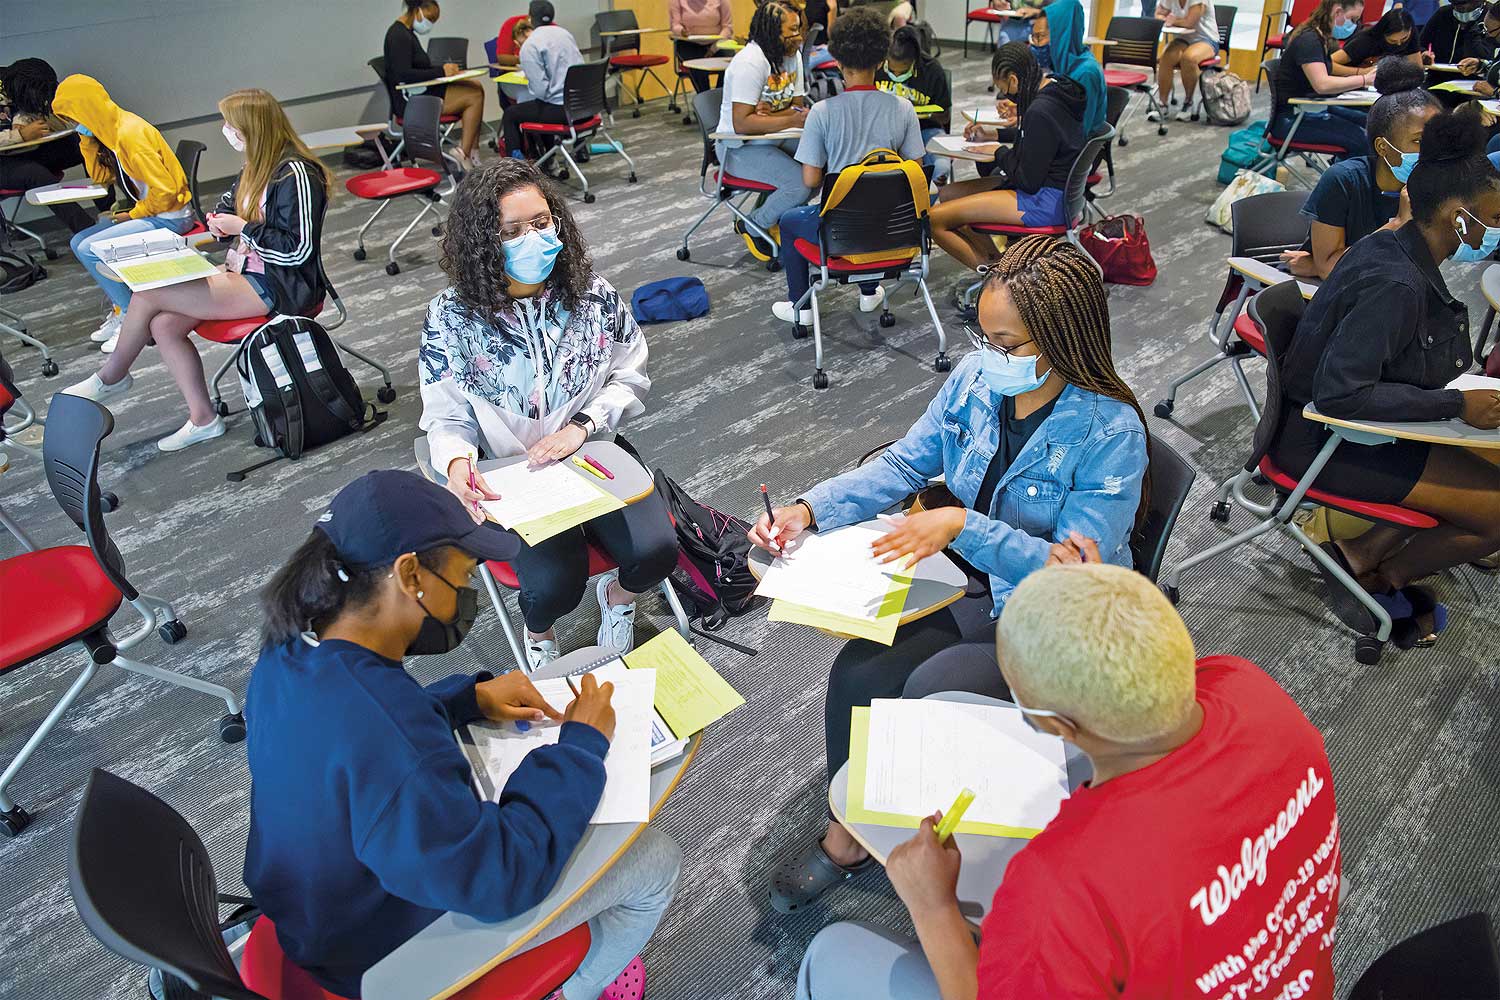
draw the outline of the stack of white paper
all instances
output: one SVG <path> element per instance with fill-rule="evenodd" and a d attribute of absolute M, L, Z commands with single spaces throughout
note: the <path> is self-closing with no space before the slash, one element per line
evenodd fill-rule
<path fill-rule="evenodd" d="M 484 478 L 491 491 L 500 495 L 501 499 L 481 502 L 482 509 L 507 529 L 599 500 L 603 492 L 559 461 L 536 467 L 522 461 L 484 472 Z"/>
<path fill-rule="evenodd" d="M 186 244 L 184 238 L 166 228 L 144 232 L 92 240 L 89 247 L 105 262 L 124 261 L 143 256 L 170 253 L 184 248 Z"/>
<path fill-rule="evenodd" d="M 1500 379 L 1475 373 L 1462 375 L 1449 384 L 1446 388 L 1461 390 L 1493 390 L 1500 391 Z"/>

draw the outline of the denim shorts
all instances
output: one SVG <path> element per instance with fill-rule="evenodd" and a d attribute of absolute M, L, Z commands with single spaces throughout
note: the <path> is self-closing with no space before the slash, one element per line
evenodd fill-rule
<path fill-rule="evenodd" d="M 1028 227 L 1036 228 L 1067 225 L 1069 221 L 1065 218 L 1064 193 L 1061 189 L 1044 187 L 1033 193 L 1016 190 L 1017 205 L 1021 215 L 1022 224 Z"/>
<path fill-rule="evenodd" d="M 268 315 L 277 312 L 274 298 L 271 294 L 262 274 L 248 272 L 242 272 L 242 277 L 247 281 L 266 306 Z"/>

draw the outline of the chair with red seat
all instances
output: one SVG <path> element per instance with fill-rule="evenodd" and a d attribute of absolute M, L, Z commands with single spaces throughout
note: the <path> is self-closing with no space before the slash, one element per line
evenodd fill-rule
<path fill-rule="evenodd" d="M 396 256 L 396 249 L 430 211 L 446 204 L 444 198 L 455 190 L 457 183 L 442 152 L 439 131 L 441 99 L 430 95 L 419 95 L 408 100 L 405 118 L 404 146 L 408 155 L 432 166 L 394 167 L 358 174 L 346 180 L 346 189 L 360 199 L 380 203 L 375 211 L 358 230 L 354 260 L 364 260 L 366 255 L 363 237 L 369 228 L 395 199 L 410 196 L 420 203 L 421 209 L 391 245 L 388 251 L 387 275 L 396 275 L 401 271 Z M 435 225 L 432 234 L 437 235 L 441 230 Z"/>
<path fill-rule="evenodd" d="M 220 734 L 227 743 L 242 740 L 245 732 L 239 697 L 226 687 L 127 658 L 121 654 L 155 632 L 168 642 L 178 642 L 187 632 L 167 602 L 138 592 L 125 576 L 122 557 L 105 528 L 103 498 L 96 479 L 101 441 L 113 430 L 113 419 L 106 407 L 78 396 L 59 393 L 51 398 L 43 450 L 47 481 L 61 509 L 86 536 L 88 544 L 31 549 L 0 562 L 0 605 L 5 608 L 5 626 L 0 631 L 0 673 L 30 664 L 53 652 L 76 645 L 88 655 L 88 663 L 0 776 L 0 832 L 13 837 L 26 827 L 31 816 L 6 793 L 15 775 L 72 705 L 100 666 L 112 665 L 222 699 L 229 713 L 220 720 Z M 118 638 L 109 628 L 110 620 L 126 600 L 144 620 L 133 632 Z"/>
<path fill-rule="evenodd" d="M 990 48 L 994 48 L 997 42 L 999 25 L 1005 23 L 1010 13 L 990 8 L 988 0 L 979 0 L 982 6 L 966 10 L 963 44 L 963 59 L 968 57 L 969 31 L 977 23 L 985 26 L 985 44 Z"/>
<path fill-rule="evenodd" d="M 1197 90 L 1196 102 L 1191 112 L 1191 120 L 1196 122 L 1206 110 L 1201 82 L 1208 74 L 1226 70 L 1229 64 L 1230 48 L 1233 26 L 1238 10 L 1235 5 L 1214 4 L 1215 20 L 1219 30 L 1219 52 L 1215 57 L 1200 61 L 1198 65 L 1200 72 L 1200 84 Z"/>
<path fill-rule="evenodd" d="M 719 161 L 714 141 L 709 137 L 717 127 L 722 108 L 723 92 L 721 87 L 694 95 L 693 108 L 702 134 L 703 154 L 700 169 L 700 192 L 711 201 L 709 206 L 683 235 L 682 245 L 676 251 L 677 260 L 688 261 L 691 257 L 689 242 L 691 237 L 722 204 L 739 223 L 769 244 L 775 244 L 770 235 L 751 220 L 748 210 L 756 199 L 775 190 L 774 185 L 733 176 Z M 773 256 L 766 264 L 767 270 L 774 272 L 780 268 L 779 260 Z M 713 189 L 708 188 L 711 166 L 713 170 Z"/>
<path fill-rule="evenodd" d="M 1270 51 L 1282 51 L 1293 29 L 1304 22 L 1318 4 L 1318 0 L 1294 0 L 1289 10 L 1285 5 L 1277 12 L 1263 15 L 1266 22 L 1263 48 L 1260 55 L 1261 65 L 1256 82 L 1256 92 L 1259 93 L 1261 78 L 1266 73 L 1265 62 Z M 1377 19 L 1384 10 L 1384 4 L 1370 4 Z"/>
<path fill-rule="evenodd" d="M 1206 333 L 1217 352 L 1170 383 L 1166 397 L 1155 404 L 1155 416 L 1167 419 L 1172 416 L 1178 391 L 1187 383 L 1226 361 L 1231 363 L 1237 383 L 1256 421 L 1260 420 L 1261 412 L 1242 367 L 1243 361 L 1253 356 L 1265 356 L 1264 338 L 1241 309 L 1255 291 L 1240 272 L 1230 269 L 1221 297 Z M 1308 197 L 1304 191 L 1284 191 L 1252 196 L 1231 205 L 1233 229 L 1230 257 L 1248 257 L 1281 268 L 1281 253 L 1301 249 L 1309 238 L 1311 221 L 1299 211 Z"/>
<path fill-rule="evenodd" d="M 1267 368 L 1266 402 L 1257 425 L 1252 453 L 1238 474 L 1223 485 L 1209 517 L 1227 524 L 1232 503 L 1251 514 L 1256 523 L 1225 540 L 1196 553 L 1164 571 L 1161 586 L 1175 603 L 1181 573 L 1270 532 L 1278 530 L 1303 548 L 1331 578 L 1336 580 L 1374 618 L 1375 634 L 1357 634 L 1354 647 L 1357 662 L 1372 665 L 1378 662 L 1393 625 L 1389 614 L 1337 562 L 1305 533 L 1293 518 L 1297 511 L 1319 505 L 1375 522 L 1416 530 L 1438 527 L 1439 521 L 1425 512 L 1393 504 L 1374 503 L 1346 497 L 1318 484 L 1322 470 L 1337 447 L 1369 447 L 1368 461 L 1380 462 L 1379 445 L 1387 440 L 1360 431 L 1330 426 L 1330 437 L 1299 480 L 1277 466 L 1270 452 L 1287 414 L 1280 369 L 1306 305 L 1297 282 L 1287 281 L 1260 292 L 1249 300 L 1249 317 L 1263 338 Z M 1247 497 L 1244 492 L 1257 472 L 1269 482 L 1277 495 L 1264 505 Z"/>
<path fill-rule="evenodd" d="M 229 1000 L 340 1000 L 285 957 L 270 919 L 257 915 L 244 944 L 238 971 L 218 917 L 220 905 L 245 903 L 241 897 L 219 895 L 209 852 L 190 824 L 169 804 L 119 776 L 95 767 L 76 814 L 68 870 L 69 890 L 82 923 L 106 949 L 130 961 L 160 970 L 201 994 Z M 456 1000 L 541 1000 L 562 984 L 582 962 L 592 939 L 584 924 L 495 966 L 452 996 Z"/>
<path fill-rule="evenodd" d="M 823 390 L 829 384 L 824 368 L 819 294 L 833 285 L 893 281 L 914 284 L 922 296 L 937 335 L 938 349 L 932 368 L 939 373 L 950 370 L 945 333 L 926 284 L 932 243 L 927 179 L 916 161 L 905 161 L 889 150 L 872 153 L 859 167 L 848 168 L 827 182 L 819 215 L 817 244 L 798 238 L 792 246 L 815 270 L 806 292 L 793 305 L 792 336 L 798 340 L 807 336 L 807 328 L 796 320 L 810 306 L 815 354 L 814 388 Z M 888 307 L 895 288 L 887 295 L 879 322 L 881 327 L 894 326 L 895 318 Z"/>
<path fill-rule="evenodd" d="M 558 156 L 564 161 L 565 169 L 576 175 L 582 185 L 582 201 L 592 203 L 597 199 L 590 190 L 588 180 L 574 158 L 572 151 L 577 143 L 596 135 L 602 137 L 629 165 L 628 183 L 637 183 L 636 166 L 621 144 L 612 137 L 603 126 L 602 116 L 606 110 L 605 81 L 609 63 L 602 61 L 578 63 L 567 69 L 564 80 L 563 108 L 569 124 L 555 124 L 524 120 L 519 128 L 525 136 L 552 141 L 553 145 L 535 161 L 539 169 Z"/>
<path fill-rule="evenodd" d="M 387 132 L 397 141 L 388 155 L 389 165 L 399 166 L 405 153 L 404 132 L 405 116 L 395 114 L 393 110 L 388 120 Z M 374 71 L 387 93 L 391 108 L 397 107 L 398 99 L 395 84 L 386 77 L 384 56 L 372 58 L 366 64 Z M 444 145 L 451 143 L 451 134 L 461 121 L 461 117 L 456 114 L 440 114 L 441 140 Z M 441 68 L 434 69 L 434 78 L 441 74 Z"/>
<path fill-rule="evenodd" d="M 1322 159 L 1350 155 L 1352 151 L 1336 145 L 1298 140 L 1296 135 L 1307 113 L 1307 106 L 1294 106 L 1293 120 L 1283 136 L 1274 135 L 1273 130 L 1276 120 L 1275 108 L 1279 107 L 1278 94 L 1278 74 L 1280 58 L 1265 60 L 1262 67 L 1269 85 L 1273 111 L 1270 124 L 1263 135 L 1266 151 L 1249 169 L 1273 175 L 1284 166 L 1290 175 L 1309 188 L 1313 185 L 1289 159 L 1295 154 L 1309 167 L 1320 174 L 1327 168 Z"/>
<path fill-rule="evenodd" d="M 1144 98 L 1148 109 L 1160 117 L 1156 131 L 1161 137 L 1167 134 L 1168 109 L 1157 99 L 1156 68 L 1158 62 L 1161 30 L 1164 22 L 1152 17 L 1115 17 L 1110 20 L 1105 33 L 1105 40 L 1112 43 L 1104 47 L 1105 59 L 1103 74 L 1107 86 L 1122 87 Z M 1128 145 L 1125 127 L 1136 108 L 1133 103 L 1123 115 L 1117 129 L 1121 147 Z"/>
<path fill-rule="evenodd" d="M 15 436 L 42 422 L 34 409 L 23 399 L 11 366 L 0 353 L 0 449 L 12 450 L 36 459 L 42 459 L 42 454 L 38 449 L 15 440 Z M 15 419 L 7 423 L 4 418 L 11 416 L 13 411 Z"/>
<path fill-rule="evenodd" d="M 615 76 L 617 81 L 616 104 L 619 104 L 620 91 L 624 90 L 634 98 L 632 117 L 639 118 L 644 82 L 648 75 L 663 92 L 672 93 L 655 73 L 655 67 L 666 65 L 671 61 L 670 56 L 641 52 L 639 28 L 635 12 L 629 9 L 603 11 L 596 13 L 590 31 L 592 49 L 599 52 L 607 63 L 609 74 Z M 638 73 L 634 87 L 627 80 L 628 73 Z M 607 34 L 613 32 L 624 32 L 624 34 Z"/>
<path fill-rule="evenodd" d="M 1116 189 L 1115 170 L 1113 160 L 1113 146 L 1118 134 L 1118 124 L 1131 98 L 1130 92 L 1123 87 L 1106 87 L 1106 124 L 1116 130 L 1115 135 L 1104 144 L 1093 163 L 1085 184 L 1085 214 L 1103 216 L 1103 212 L 1094 204 L 1096 200 L 1112 196 Z M 1094 188 L 1107 180 L 1109 185 L 1107 190 L 1096 193 Z"/>

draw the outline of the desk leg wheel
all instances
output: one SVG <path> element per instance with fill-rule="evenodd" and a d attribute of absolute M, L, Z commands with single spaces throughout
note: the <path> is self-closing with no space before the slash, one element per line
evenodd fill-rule
<path fill-rule="evenodd" d="M 1168 133 L 1167 127 L 1163 124 L 1164 125 L 1159 125 L 1157 132 L 1158 136 L 1166 136 Z"/>
<path fill-rule="evenodd" d="M 1169 419 L 1174 411 L 1175 403 L 1172 399 L 1164 399 L 1155 404 L 1153 411 L 1156 416 L 1163 419 Z"/>
<path fill-rule="evenodd" d="M 693 124 L 693 120 L 691 116 L 684 115 L 682 121 L 683 125 L 689 125 Z"/>
<path fill-rule="evenodd" d="M 384 385 L 377 391 L 377 398 L 379 402 L 387 404 L 393 402 L 396 398 L 396 392 L 391 385 Z"/>
<path fill-rule="evenodd" d="M 1380 661 L 1384 644 L 1374 637 L 1362 635 L 1355 639 L 1355 657 L 1358 662 L 1365 665 L 1377 665 Z"/>
<path fill-rule="evenodd" d="M 1210 519 L 1220 523 L 1228 523 L 1230 514 L 1230 506 L 1228 502 L 1220 501 L 1214 504 L 1210 511 Z"/>
<path fill-rule="evenodd" d="M 684 246 L 677 249 L 676 254 L 677 260 L 686 262 L 690 260 L 691 256 L 689 248 Z"/>
<path fill-rule="evenodd" d="M 391 261 L 386 266 L 385 270 L 388 275 L 394 276 L 400 273 L 400 268 L 397 262 Z"/>
<path fill-rule="evenodd" d="M 812 382 L 815 389 L 820 390 L 827 389 L 829 382 L 827 375 L 823 370 L 820 369 L 815 372 Z"/>
<path fill-rule="evenodd" d="M 798 323 L 792 323 L 792 337 L 797 340 L 806 339 L 810 334 L 810 329 L 805 325 Z"/>
<path fill-rule="evenodd" d="M 595 195 L 591 192 L 588 192 L 583 195 L 582 199 L 585 204 L 593 204 L 597 200 Z"/>
<path fill-rule="evenodd" d="M 639 108 L 632 109 L 632 118 L 640 118 L 640 113 Z"/>
<path fill-rule="evenodd" d="M 230 409 L 228 403 L 221 399 L 216 399 L 213 404 L 216 413 L 221 417 L 229 415 Z"/>
<path fill-rule="evenodd" d="M 1122 147 L 1129 145 L 1129 138 L 1123 133 L 1117 136 L 1117 142 Z"/>
<path fill-rule="evenodd" d="M 441 237 L 443 234 L 443 227 L 440 225 L 436 225 L 431 228 L 431 234 L 435 237 Z"/>
<path fill-rule="evenodd" d="M 10 811 L 0 812 L 0 832 L 9 837 L 16 837 L 31 823 L 31 816 L 22 806 L 16 805 Z"/>
<path fill-rule="evenodd" d="M 1167 584 L 1162 584 L 1160 587 L 1161 591 L 1174 606 L 1179 603 L 1180 595 L 1179 589 L 1175 585 Z"/>
<path fill-rule="evenodd" d="M 159 625 L 157 629 L 158 634 L 162 641 L 169 645 L 175 644 L 187 636 L 186 626 L 179 619 L 172 619 Z"/>
<path fill-rule="evenodd" d="M 765 269 L 769 272 L 774 273 L 781 270 L 781 263 L 778 258 L 773 258 L 765 263 Z"/>
<path fill-rule="evenodd" d="M 933 371 L 942 373 L 951 371 L 952 363 L 950 357 L 945 353 L 940 353 L 935 358 L 933 364 Z"/>
<path fill-rule="evenodd" d="M 46 377 L 55 377 L 59 372 L 59 366 L 50 358 L 43 361 L 42 368 L 42 374 Z"/>
<path fill-rule="evenodd" d="M 219 720 L 219 732 L 222 741 L 229 744 L 241 743 L 246 738 L 246 727 L 243 712 L 226 715 Z"/>
<path fill-rule="evenodd" d="M 50 246 L 46 246 L 44 249 L 44 254 L 47 260 L 54 260 L 58 259 L 58 251 L 54 248 Z"/>
<path fill-rule="evenodd" d="M 365 248 L 361 247 L 356 248 L 352 253 L 352 256 L 355 261 L 362 261 L 366 259 L 367 255 Z"/>
<path fill-rule="evenodd" d="M 109 513 L 118 509 L 121 505 L 120 499 L 115 493 L 108 491 L 101 491 L 101 509 L 103 513 Z"/>
<path fill-rule="evenodd" d="M 894 326 L 896 321 L 895 315 L 887 310 L 880 315 L 878 322 L 881 328 L 889 328 Z"/>
<path fill-rule="evenodd" d="M 628 177 L 628 183 L 632 184 L 637 183 L 638 179 L 637 175 L 633 172 L 631 172 Z"/>
<path fill-rule="evenodd" d="M 678 106 L 674 103 L 669 103 L 667 109 L 669 113 L 676 113 L 680 110 Z"/>

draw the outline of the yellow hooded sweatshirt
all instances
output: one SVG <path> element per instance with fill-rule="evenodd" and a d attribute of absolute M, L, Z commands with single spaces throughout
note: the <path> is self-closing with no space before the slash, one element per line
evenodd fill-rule
<path fill-rule="evenodd" d="M 93 136 L 80 136 L 80 147 L 88 174 L 95 183 L 109 185 L 118 179 L 104 151 L 112 151 L 121 170 L 126 174 L 125 183 L 136 202 L 129 215 L 137 219 L 173 212 L 191 204 L 189 183 L 182 166 L 158 129 L 138 116 L 119 107 L 98 81 L 86 75 L 73 74 L 59 82 L 53 102 L 53 112 L 84 125 Z"/>

